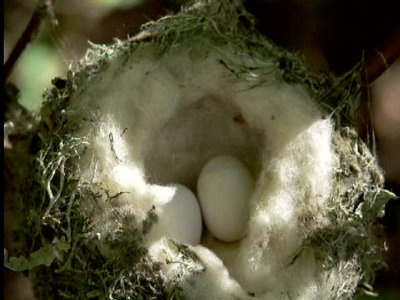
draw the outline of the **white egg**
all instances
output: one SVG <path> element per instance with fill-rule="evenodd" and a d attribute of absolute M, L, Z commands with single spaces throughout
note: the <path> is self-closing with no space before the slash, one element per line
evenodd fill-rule
<path fill-rule="evenodd" d="M 215 157 L 208 161 L 201 171 L 198 179 L 197 190 L 204 221 L 209 231 L 217 238 L 224 241 L 230 242 L 238 240 L 244 236 L 249 216 L 249 201 L 254 189 L 254 181 L 248 169 L 236 157 L 225 155 Z"/>
<path fill-rule="evenodd" d="M 163 193 L 163 202 L 157 205 L 158 217 L 158 222 L 153 225 L 151 235 L 151 239 L 154 240 L 165 237 L 184 243 L 195 245 L 200 242 L 202 230 L 202 221 L 199 203 L 198 202 L 194 194 L 185 186 L 178 184 L 171 187 L 161 187 L 157 189 L 159 193 Z"/>

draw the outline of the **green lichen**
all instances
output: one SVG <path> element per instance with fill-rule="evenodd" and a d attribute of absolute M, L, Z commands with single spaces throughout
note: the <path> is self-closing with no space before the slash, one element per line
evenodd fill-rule
<path fill-rule="evenodd" d="M 380 168 L 364 142 L 360 139 L 355 130 L 345 126 L 336 132 L 333 139 L 333 146 L 339 159 L 338 163 L 335 167 L 335 177 L 333 185 L 334 189 L 331 194 L 328 204 L 327 216 L 330 223 L 321 223 L 312 219 L 317 213 L 311 210 L 305 215 L 303 221 L 304 231 L 308 233 L 302 248 L 312 248 L 318 259 L 322 262 L 324 269 L 328 271 L 334 268 L 340 270 L 340 276 L 348 276 L 342 280 L 343 285 L 335 287 L 334 298 L 347 299 L 353 299 L 355 293 L 368 293 L 372 292 L 371 286 L 374 281 L 376 271 L 384 267 L 383 254 L 387 250 L 383 236 L 383 228 L 377 221 L 378 216 L 382 216 L 385 204 L 396 196 L 383 188 L 384 179 Z"/>
<path fill-rule="evenodd" d="M 30 276 L 36 297 L 40 299 L 54 298 L 79 299 L 95 298 L 100 299 L 170 299 L 181 298 L 181 289 L 174 283 L 165 279 L 156 263 L 150 260 L 143 245 L 143 238 L 155 220 L 154 212 L 150 211 L 142 226 L 131 227 L 125 223 L 133 221 L 116 210 L 111 212 L 119 226 L 106 237 L 106 245 L 115 250 L 112 258 L 106 259 L 95 246 L 96 238 L 91 230 L 92 214 L 99 213 L 95 208 L 100 199 L 110 198 L 104 190 L 79 180 L 79 169 L 76 160 L 85 145 L 84 140 L 65 136 L 53 137 L 43 145 L 37 155 L 34 172 L 35 178 L 20 190 L 20 194 L 15 211 L 19 226 L 17 230 L 20 241 L 17 251 L 23 256 L 17 258 L 13 257 L 5 262 L 6 266 L 17 271 L 30 270 Z M 89 203 L 82 208 L 82 202 Z M 31 201 L 26 198 L 30 193 Z M 37 194 L 31 195 L 34 190 Z"/>

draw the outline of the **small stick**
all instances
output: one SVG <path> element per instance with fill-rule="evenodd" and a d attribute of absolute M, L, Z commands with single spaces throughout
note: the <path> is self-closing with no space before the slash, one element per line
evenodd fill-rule
<path fill-rule="evenodd" d="M 40 30 L 40 27 L 45 17 L 50 16 L 53 24 L 57 24 L 54 14 L 54 5 L 56 0 L 39 0 L 32 16 L 24 31 L 17 42 L 13 49 L 4 66 L 3 74 L 5 83 L 11 74 L 16 62 L 28 44 L 30 44 L 37 36 Z"/>
<path fill-rule="evenodd" d="M 400 26 L 397 26 L 391 33 L 384 43 L 377 48 L 373 49 L 364 61 L 364 68 L 363 81 L 367 86 L 377 79 L 381 75 L 385 72 L 384 71 L 400 57 Z"/>
<path fill-rule="evenodd" d="M 360 133 L 364 140 L 367 140 L 370 147 L 376 157 L 376 141 L 373 123 L 373 115 L 371 103 L 370 85 L 390 67 L 400 56 L 400 26 L 396 26 L 390 35 L 385 39 L 381 45 L 369 52 L 363 62 L 363 72 L 362 76 L 364 97 L 366 101 L 362 101 L 360 108 L 361 112 L 357 121 L 357 126 Z"/>

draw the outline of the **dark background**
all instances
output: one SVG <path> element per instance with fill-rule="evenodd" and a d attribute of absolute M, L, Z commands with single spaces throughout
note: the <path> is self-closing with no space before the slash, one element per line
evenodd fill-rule
<path fill-rule="evenodd" d="M 300 53 L 310 67 L 316 71 L 331 71 L 338 75 L 349 70 L 364 57 L 381 48 L 400 24 L 400 1 L 396 0 L 247 0 L 244 5 L 256 17 L 258 30 L 279 45 Z M 57 27 L 45 23 L 39 36 L 24 52 L 20 58 L 10 79 L 21 89 L 21 103 L 30 110 L 36 111 L 40 108 L 41 94 L 55 76 L 63 76 L 72 61 L 82 57 L 88 45 L 87 40 L 96 43 L 111 43 L 115 37 L 123 39 L 138 32 L 141 24 L 178 10 L 183 0 L 57 0 L 55 8 L 55 12 L 58 23 Z M 387 72 L 371 85 L 370 100 L 372 104 L 371 118 L 377 138 L 377 152 L 380 164 L 385 171 L 388 188 L 400 194 L 400 62 L 398 58 L 396 62 Z M 400 299 L 400 201 L 392 201 L 387 205 L 385 217 L 382 221 L 387 235 L 389 250 L 386 259 L 388 268 L 377 273 L 375 288 L 381 295 L 375 299 Z M 36 2 L 25 0 L 4 0 L 4 62 L 24 29 L 34 9 Z M 27 279 L 20 274 L 4 270 L 6 299 L 33 299 Z M 9 230 L 12 220 L 8 211 L 9 203 L 5 203 L 5 248 L 10 242 Z"/>

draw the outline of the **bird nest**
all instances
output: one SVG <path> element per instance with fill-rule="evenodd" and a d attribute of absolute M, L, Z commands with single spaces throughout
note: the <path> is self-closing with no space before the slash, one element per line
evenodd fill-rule
<path fill-rule="evenodd" d="M 176 14 L 145 24 L 137 36 L 109 45 L 92 45 L 85 57 L 71 68 L 66 79 L 55 78 L 52 89 L 47 91 L 41 113 L 41 120 L 32 132 L 31 153 L 26 183 L 20 186 L 14 210 L 17 221 L 16 234 L 16 251 L 21 256 L 7 258 L 5 265 L 13 270 L 28 271 L 37 298 L 160 299 L 192 298 L 197 299 L 346 299 L 368 289 L 374 278 L 374 273 L 382 264 L 383 240 L 376 234 L 379 227 L 376 221 L 392 194 L 383 189 L 383 176 L 373 156 L 352 127 L 358 111 L 361 85 L 359 65 L 341 77 L 311 72 L 300 57 L 274 45 L 255 31 L 253 18 L 240 6 L 232 3 L 200 1 Z M 215 155 L 231 155 L 241 161 L 253 176 L 255 185 L 247 202 L 249 213 L 243 237 L 233 242 L 220 241 L 204 226 L 199 244 L 191 244 L 165 234 L 153 235 L 163 211 L 159 201 L 178 184 L 185 185 L 196 195 L 196 182 L 203 165 Z M 224 210 L 219 212 L 221 220 L 231 211 L 233 203 L 228 201 Z M 185 220 L 184 215 L 170 217 Z"/>

